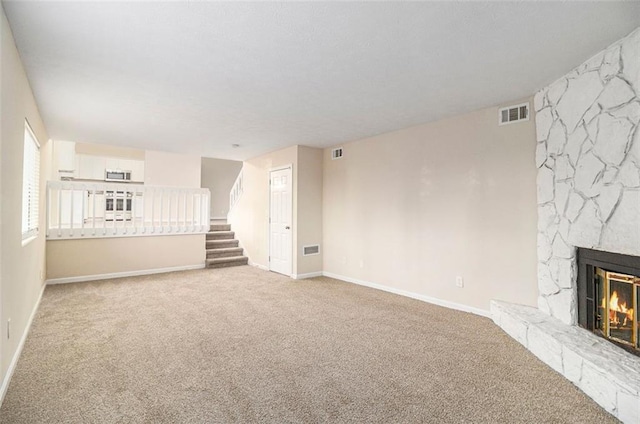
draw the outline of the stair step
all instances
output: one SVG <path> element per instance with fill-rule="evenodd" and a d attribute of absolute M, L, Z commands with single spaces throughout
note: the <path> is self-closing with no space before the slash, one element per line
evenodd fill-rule
<path fill-rule="evenodd" d="M 213 232 L 208 232 L 206 235 L 206 240 L 210 240 L 233 239 L 235 234 L 233 231 L 211 231 Z"/>
<path fill-rule="evenodd" d="M 229 224 L 211 224 L 210 227 L 210 231 L 230 231 L 231 229 L 231 225 Z"/>
<path fill-rule="evenodd" d="M 219 268 L 246 265 L 248 264 L 248 258 L 244 256 L 234 256 L 236 257 L 231 257 L 208 259 L 206 260 L 207 268 Z"/>
<path fill-rule="evenodd" d="M 206 243 L 206 248 L 207 250 L 211 249 L 230 248 L 234 247 L 238 247 L 239 243 L 238 240 L 234 239 L 223 239 L 219 240 L 207 240 Z"/>
<path fill-rule="evenodd" d="M 235 257 L 242 256 L 244 250 L 240 247 L 229 247 L 231 248 L 226 248 L 206 249 L 206 256 L 208 259 L 212 258 Z"/>

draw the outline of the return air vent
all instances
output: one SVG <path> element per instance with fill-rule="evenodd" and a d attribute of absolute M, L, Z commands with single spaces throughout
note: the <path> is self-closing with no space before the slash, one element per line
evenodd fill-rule
<path fill-rule="evenodd" d="M 332 160 L 334 160 L 339 159 L 343 157 L 343 148 L 341 147 L 337 148 L 332 149 Z"/>
<path fill-rule="evenodd" d="M 309 246 L 304 246 L 303 249 L 303 256 L 315 255 L 319 254 L 319 245 L 311 245 Z"/>
<path fill-rule="evenodd" d="M 529 103 L 525 103 L 523 104 L 511 106 L 504 108 L 499 109 L 499 125 L 504 125 L 522 121 L 529 121 Z"/>

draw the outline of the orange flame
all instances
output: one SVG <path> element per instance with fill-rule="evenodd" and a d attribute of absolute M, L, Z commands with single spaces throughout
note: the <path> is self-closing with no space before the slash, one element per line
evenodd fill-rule
<path fill-rule="evenodd" d="M 628 308 L 627 303 L 625 302 L 620 302 L 617 291 L 613 291 L 609 303 L 609 316 L 611 324 L 620 324 L 617 312 L 625 314 L 624 322 L 622 324 L 623 326 L 627 325 L 627 321 L 633 319 L 633 308 Z"/>

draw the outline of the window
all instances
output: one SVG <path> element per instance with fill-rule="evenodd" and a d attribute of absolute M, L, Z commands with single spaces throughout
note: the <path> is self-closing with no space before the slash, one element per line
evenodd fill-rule
<path fill-rule="evenodd" d="M 24 142 L 23 175 L 22 210 L 22 241 L 34 237 L 38 234 L 39 208 L 39 178 L 40 156 L 40 146 L 31 128 L 25 119 Z"/>

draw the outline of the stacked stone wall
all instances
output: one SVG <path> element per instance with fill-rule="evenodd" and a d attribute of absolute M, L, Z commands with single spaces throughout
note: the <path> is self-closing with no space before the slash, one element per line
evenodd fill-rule
<path fill-rule="evenodd" d="M 539 309 L 569 324 L 576 324 L 576 246 L 640 256 L 640 28 L 592 58 L 535 95 L 537 146 L 535 158 L 538 169 L 537 185 L 538 193 L 538 263 Z"/>

